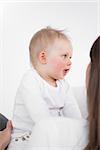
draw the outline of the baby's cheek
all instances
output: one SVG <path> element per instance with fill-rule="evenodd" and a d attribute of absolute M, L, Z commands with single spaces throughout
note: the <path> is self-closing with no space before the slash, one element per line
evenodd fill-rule
<path fill-rule="evenodd" d="M 52 61 L 52 65 L 56 68 L 55 69 L 59 71 L 59 69 L 61 69 L 64 65 L 62 62 L 57 59 L 53 59 Z"/>

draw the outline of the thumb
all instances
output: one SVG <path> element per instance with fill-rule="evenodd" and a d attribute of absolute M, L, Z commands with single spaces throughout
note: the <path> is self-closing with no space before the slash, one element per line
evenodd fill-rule
<path fill-rule="evenodd" d="M 7 123 L 7 129 L 11 129 L 12 130 L 13 129 L 12 122 L 9 120 Z"/>

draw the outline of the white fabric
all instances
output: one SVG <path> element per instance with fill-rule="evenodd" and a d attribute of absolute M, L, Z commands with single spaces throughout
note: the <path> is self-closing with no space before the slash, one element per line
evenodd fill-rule
<path fill-rule="evenodd" d="M 88 115 L 87 104 L 87 98 L 86 89 L 83 85 L 83 87 L 79 86 L 80 87 L 72 87 L 72 91 L 74 96 L 76 100 L 80 110 L 83 118 L 86 119 L 87 119 Z"/>
<path fill-rule="evenodd" d="M 88 142 L 88 126 L 86 121 L 82 119 L 76 119 L 59 117 L 55 118 L 44 119 L 44 120 L 39 121 L 33 129 L 32 134 L 29 141 L 21 141 L 21 140 L 16 142 L 12 141 L 10 145 L 9 150 L 46 150 L 84 150 Z"/>
<path fill-rule="evenodd" d="M 79 120 L 68 118 L 48 118 L 50 119 L 43 120 L 37 123 L 37 124 L 33 130 L 31 138 L 25 150 L 82 150 L 86 147 L 88 140 L 88 133 L 87 122 L 84 120 Z"/>
<path fill-rule="evenodd" d="M 82 118 L 81 114 L 75 99 L 72 94 L 71 89 L 68 84 L 65 80 L 61 80 L 57 81 L 57 87 L 54 87 L 50 85 L 38 75 L 38 73 L 32 68 L 24 75 L 16 95 L 16 99 L 14 108 L 13 123 L 14 128 L 12 136 L 12 138 L 22 135 L 26 132 L 32 132 L 37 125 L 40 121 L 48 119 L 53 117 L 57 117 L 59 116 L 59 108 L 63 107 L 62 111 L 60 114 L 63 117 L 77 118 Z M 12 144 L 12 141 L 9 148 L 9 150 Z M 17 149 L 16 149 L 13 148 L 13 150 L 18 150 Z M 19 149 L 20 150 L 20 147 L 16 147 Z M 34 134 L 35 130 L 34 132 L 31 134 Z"/>

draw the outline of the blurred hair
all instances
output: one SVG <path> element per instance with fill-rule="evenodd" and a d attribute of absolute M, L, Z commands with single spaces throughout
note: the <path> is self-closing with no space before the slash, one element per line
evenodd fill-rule
<path fill-rule="evenodd" d="M 88 109 L 89 117 L 88 115 L 89 125 L 89 142 L 86 148 L 84 149 L 87 150 L 100 150 L 100 35 L 93 44 L 91 48 L 90 55 L 91 62 L 90 63 L 91 66 L 90 67 L 89 81 L 88 86 L 87 92 L 88 104 Z"/>

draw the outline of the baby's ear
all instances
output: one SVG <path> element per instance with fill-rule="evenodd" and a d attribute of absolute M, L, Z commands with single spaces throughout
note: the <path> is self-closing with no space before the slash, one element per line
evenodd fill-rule
<path fill-rule="evenodd" d="M 39 60 L 42 64 L 46 64 L 46 51 L 42 50 L 39 54 L 38 56 Z"/>

